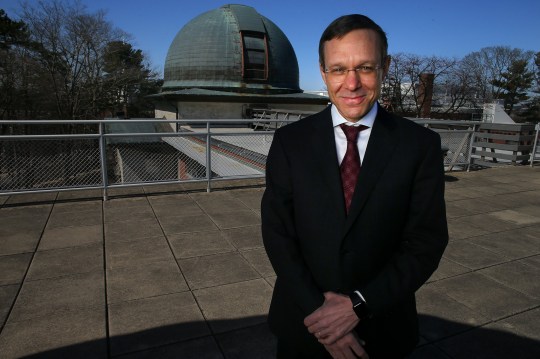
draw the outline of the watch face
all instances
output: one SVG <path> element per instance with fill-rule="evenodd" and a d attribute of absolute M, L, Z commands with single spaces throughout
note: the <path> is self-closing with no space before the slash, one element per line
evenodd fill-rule
<path fill-rule="evenodd" d="M 350 296 L 350 298 L 352 302 L 353 308 L 355 308 L 361 305 L 363 302 L 358 294 L 354 293 L 354 294 Z"/>

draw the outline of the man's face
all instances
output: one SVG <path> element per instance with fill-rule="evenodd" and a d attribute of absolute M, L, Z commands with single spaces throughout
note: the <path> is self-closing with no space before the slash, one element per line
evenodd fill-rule
<path fill-rule="evenodd" d="M 389 58 L 382 64 L 380 41 L 378 35 L 375 31 L 366 29 L 352 31 L 341 38 L 327 41 L 324 46 L 324 68 L 320 67 L 322 77 L 326 85 L 331 102 L 335 105 L 342 116 L 349 121 L 356 122 L 368 113 L 379 97 L 381 90 L 382 81 L 388 70 Z M 353 69 L 361 66 L 382 67 L 370 73 L 365 73 L 349 71 L 339 77 L 325 72 L 325 69 Z"/>

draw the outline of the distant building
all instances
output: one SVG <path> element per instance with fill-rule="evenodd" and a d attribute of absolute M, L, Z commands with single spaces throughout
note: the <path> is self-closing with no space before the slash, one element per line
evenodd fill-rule
<path fill-rule="evenodd" d="M 483 107 L 483 112 L 482 121 L 485 122 L 492 123 L 515 124 L 515 122 L 504 110 L 504 102 L 501 100 L 496 100 L 491 103 L 485 103 Z"/>
<path fill-rule="evenodd" d="M 299 71 L 297 59 L 293 48 L 287 37 L 272 21 L 261 15 L 252 7 L 241 5 L 225 5 L 217 9 L 209 11 L 198 16 L 185 25 L 178 33 L 169 48 L 164 68 L 164 82 L 161 92 L 152 96 L 156 105 L 155 118 L 178 119 L 239 119 L 252 118 L 253 110 L 261 108 L 312 112 L 321 110 L 328 104 L 328 98 L 317 94 L 305 93 L 299 86 Z"/>

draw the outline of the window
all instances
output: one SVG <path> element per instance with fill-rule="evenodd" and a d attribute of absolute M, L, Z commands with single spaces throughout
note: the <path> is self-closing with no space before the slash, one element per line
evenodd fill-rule
<path fill-rule="evenodd" d="M 265 35 L 262 33 L 242 33 L 243 47 L 243 66 L 242 73 L 245 80 L 266 80 L 268 77 L 268 63 L 267 43 Z"/>

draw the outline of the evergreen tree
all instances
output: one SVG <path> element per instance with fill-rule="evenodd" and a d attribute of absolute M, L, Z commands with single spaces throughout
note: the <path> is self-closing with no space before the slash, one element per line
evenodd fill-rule
<path fill-rule="evenodd" d="M 540 122 L 540 52 L 536 52 L 534 59 L 534 76 L 535 78 L 532 92 L 535 94 L 528 106 L 522 114 L 525 120 L 529 122 L 533 122 L 537 123 Z"/>
<path fill-rule="evenodd" d="M 39 45 L 31 40 L 31 35 L 26 23 L 22 21 L 14 21 L 6 14 L 4 10 L 0 9 L 0 119 L 16 119 L 39 118 L 42 113 L 47 111 L 50 95 L 44 78 L 43 69 L 36 59 L 41 49 Z"/>
<path fill-rule="evenodd" d="M 511 63 L 506 72 L 501 73 L 501 79 L 497 79 L 493 80 L 492 84 L 497 87 L 503 90 L 503 92 L 500 98 L 504 99 L 504 107 L 508 114 L 512 113 L 514 105 L 529 98 L 527 91 L 532 85 L 534 78 L 534 73 L 528 69 L 528 62 L 525 60 L 516 60 Z"/>
<path fill-rule="evenodd" d="M 105 74 L 105 84 L 109 94 L 108 98 L 110 102 L 108 105 L 112 107 L 115 113 L 120 113 L 124 116 L 142 116 L 149 109 L 153 110 L 153 107 L 144 97 L 149 91 L 158 92 L 158 88 L 156 81 L 156 75 L 146 66 L 144 55 L 140 49 L 134 49 L 131 44 L 121 41 L 113 41 L 106 46 L 104 54 L 104 62 L 103 67 Z"/>
<path fill-rule="evenodd" d="M 534 91 L 536 93 L 539 95 L 540 95 L 540 52 L 537 52 L 535 55 L 534 61 L 535 65 L 535 75 L 536 87 Z"/>
<path fill-rule="evenodd" d="M 14 45 L 23 45 L 29 43 L 29 37 L 27 28 L 26 24 L 22 21 L 14 21 L 7 15 L 3 9 L 0 9 L 0 50 L 8 50 Z"/>

